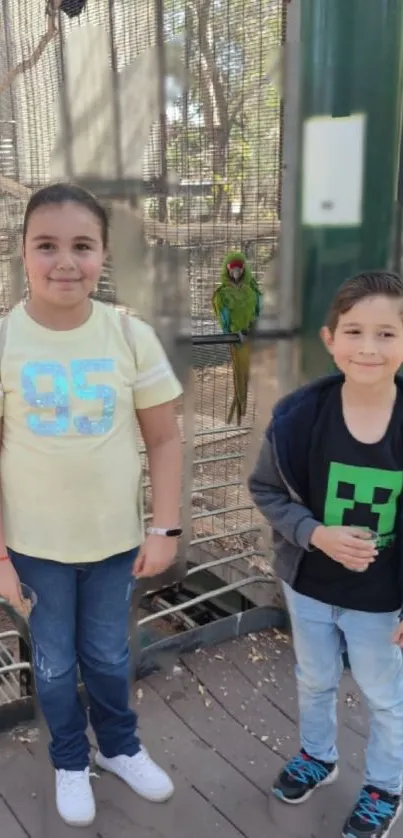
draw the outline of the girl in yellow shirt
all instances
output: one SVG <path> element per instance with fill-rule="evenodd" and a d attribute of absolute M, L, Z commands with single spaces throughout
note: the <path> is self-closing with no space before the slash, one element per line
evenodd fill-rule
<path fill-rule="evenodd" d="M 0 519 L 0 593 L 15 606 L 20 606 L 20 582 L 32 587 L 38 599 L 30 620 L 37 694 L 51 735 L 50 754 L 56 773 L 56 799 L 58 812 L 67 824 L 81 826 L 94 822 L 95 804 L 89 777 L 89 743 L 86 735 L 87 717 L 77 692 L 77 664 L 88 693 L 91 723 L 98 741 L 97 765 L 116 774 L 147 800 L 164 801 L 174 792 L 169 776 L 152 761 L 136 735 L 136 717 L 129 705 L 130 683 L 128 636 L 128 620 L 134 577 L 158 575 L 174 561 L 177 550 L 181 477 L 181 445 L 174 404 L 182 389 L 152 328 L 134 317 L 126 318 L 126 330 L 117 311 L 89 298 L 99 279 L 108 244 L 108 219 L 104 209 L 91 194 L 74 185 L 54 184 L 35 193 L 27 204 L 23 232 L 23 256 L 30 289 L 30 300 L 15 307 L 3 322 L 0 401 L 2 424 L 0 463 L 2 499 Z M 140 489 L 141 469 L 136 443 L 136 416 L 147 449 L 152 487 L 153 521 L 144 538 Z"/>

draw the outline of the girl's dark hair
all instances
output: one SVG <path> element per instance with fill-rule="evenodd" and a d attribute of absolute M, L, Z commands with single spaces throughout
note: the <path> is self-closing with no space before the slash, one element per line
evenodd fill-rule
<path fill-rule="evenodd" d="M 55 183 L 38 190 L 32 194 L 28 202 L 25 212 L 23 224 L 23 241 L 25 242 L 29 221 L 31 216 L 35 210 L 42 206 L 56 205 L 60 205 L 71 202 L 78 204 L 87 208 L 97 219 L 101 228 L 101 237 L 104 248 L 107 248 L 108 244 L 109 222 L 107 213 L 105 209 L 91 193 L 79 186 L 73 184 L 63 183 Z"/>
<path fill-rule="evenodd" d="M 364 299 L 369 297 L 380 296 L 403 300 L 403 282 L 398 274 L 385 271 L 367 271 L 359 274 L 344 281 L 337 291 L 329 310 L 326 320 L 326 325 L 333 334 L 338 324 L 339 317 L 345 314 L 356 304 Z"/>

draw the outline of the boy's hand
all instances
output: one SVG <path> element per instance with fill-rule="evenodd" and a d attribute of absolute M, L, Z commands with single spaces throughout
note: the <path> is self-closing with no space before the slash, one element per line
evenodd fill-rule
<path fill-rule="evenodd" d="M 168 569 L 174 562 L 178 549 L 178 538 L 156 535 L 148 535 L 141 547 L 134 563 L 133 574 L 136 578 L 151 577 L 158 575 Z"/>
<path fill-rule="evenodd" d="M 399 624 L 392 637 L 392 642 L 397 645 L 402 649 L 403 649 L 403 620 L 400 620 Z"/>
<path fill-rule="evenodd" d="M 369 564 L 373 562 L 378 553 L 372 537 L 368 531 L 353 527 L 345 526 L 327 526 L 320 525 L 314 531 L 311 537 L 311 545 L 320 550 L 334 560 L 350 570 L 359 571 L 366 570 Z"/>

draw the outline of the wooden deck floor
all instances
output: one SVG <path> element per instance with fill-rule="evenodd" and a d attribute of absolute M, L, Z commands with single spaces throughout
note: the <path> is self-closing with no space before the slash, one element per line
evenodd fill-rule
<path fill-rule="evenodd" d="M 94 776 L 93 780 L 98 809 L 96 825 L 81 833 L 95 838 L 260 838 L 265 835 L 275 838 L 334 838 L 340 838 L 342 823 L 360 786 L 367 725 L 366 715 L 356 687 L 348 675 L 344 676 L 340 700 L 340 722 L 341 774 L 337 783 L 320 791 L 301 807 L 287 807 L 269 796 L 270 784 L 285 759 L 298 749 L 296 695 L 293 674 L 293 655 L 288 639 L 277 632 L 270 632 L 229 643 L 222 647 L 187 655 L 167 672 L 156 674 L 135 686 L 133 699 L 140 716 L 140 727 L 144 743 L 174 778 L 177 793 L 168 804 L 152 805 L 140 800 L 117 779 L 108 775 Z M 55 813 L 53 799 L 53 778 L 44 753 L 44 737 L 32 729 L 15 731 L 0 738 L 0 838 L 67 838 L 81 832 L 63 826 Z M 397 825 L 392 838 L 401 834 Z"/>

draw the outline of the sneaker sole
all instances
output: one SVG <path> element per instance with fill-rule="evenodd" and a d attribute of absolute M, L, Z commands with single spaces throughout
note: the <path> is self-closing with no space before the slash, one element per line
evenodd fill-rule
<path fill-rule="evenodd" d="M 390 833 L 403 811 L 403 802 L 401 802 L 397 810 L 396 814 L 389 827 L 387 832 L 383 836 L 383 838 L 388 838 L 390 835 Z M 345 830 L 342 834 L 342 838 L 357 838 L 357 836 L 350 832 L 345 832 Z"/>
<path fill-rule="evenodd" d="M 297 799 L 291 799 L 286 797 L 280 789 L 273 787 L 271 790 L 273 795 L 279 800 L 284 803 L 292 805 L 298 805 L 307 801 L 317 789 L 331 784 L 336 781 L 339 775 L 338 765 L 337 767 L 336 765 L 332 772 L 322 781 L 317 784 L 314 788 L 309 790 L 301 797 Z M 346 835 L 342 838 L 352 838 Z"/>
<path fill-rule="evenodd" d="M 145 800 L 149 802 L 158 803 L 164 803 L 168 801 L 173 796 L 175 789 L 173 788 L 167 793 L 163 796 L 159 796 L 157 797 L 150 794 L 146 794 L 131 785 L 116 771 L 112 767 L 106 766 L 100 761 L 99 762 L 96 755 L 95 760 L 96 765 L 102 770 L 112 774 L 123 782 L 140 797 Z"/>
<path fill-rule="evenodd" d="M 57 810 L 59 816 L 63 822 L 67 825 L 71 827 L 80 828 L 85 828 L 90 826 L 94 823 L 96 818 L 96 813 L 92 818 L 85 821 L 79 821 L 67 819 L 61 814 L 59 810 Z"/>

